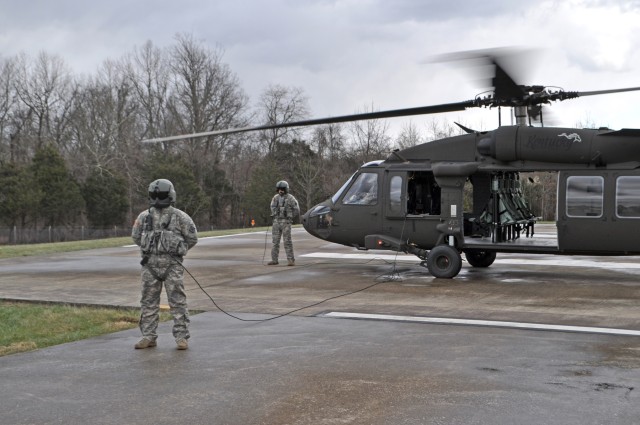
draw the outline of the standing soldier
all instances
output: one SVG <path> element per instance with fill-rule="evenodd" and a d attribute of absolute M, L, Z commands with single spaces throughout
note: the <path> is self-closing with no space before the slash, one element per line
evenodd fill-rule
<path fill-rule="evenodd" d="M 271 254 L 272 260 L 267 265 L 277 265 L 278 262 L 280 238 L 283 237 L 285 249 L 288 261 L 288 266 L 295 266 L 295 261 L 291 236 L 291 227 L 294 217 L 299 215 L 300 211 L 298 203 L 295 197 L 289 193 L 289 185 L 285 180 L 277 182 L 276 187 L 277 194 L 272 198 L 271 205 L 271 216 L 273 217 L 272 236 L 273 244 Z"/>
<path fill-rule="evenodd" d="M 194 222 L 188 214 L 174 207 L 176 199 L 176 193 L 172 183 L 164 178 L 151 183 L 148 189 L 150 208 L 140 213 L 135 222 L 132 231 L 132 239 L 141 248 L 142 262 L 141 280 L 142 284 L 140 327 L 143 337 L 135 346 L 137 350 L 156 346 L 157 330 L 159 319 L 159 306 L 163 283 L 166 291 L 171 313 L 174 321 L 173 333 L 178 350 L 188 349 L 189 330 L 188 332 L 189 316 L 183 282 L 183 257 L 197 242 L 197 232 Z"/>

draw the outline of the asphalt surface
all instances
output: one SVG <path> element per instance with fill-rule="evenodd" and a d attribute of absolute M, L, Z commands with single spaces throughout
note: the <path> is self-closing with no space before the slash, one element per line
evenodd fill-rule
<path fill-rule="evenodd" d="M 503 255 L 488 269 L 474 269 L 465 263 L 459 276 L 454 280 L 433 279 L 413 257 L 391 255 L 387 252 L 365 252 L 326 243 L 298 230 L 294 232 L 297 266 L 265 266 L 270 246 L 264 233 L 204 239 L 189 254 L 184 265 L 219 306 L 236 318 L 221 312 L 190 277 L 185 279 L 190 309 L 206 311 L 192 316 L 190 350 L 176 351 L 169 323 L 160 324 L 158 348 L 133 350 L 140 331 L 131 330 L 21 354 L 0 357 L 0 424 L 11 424 L 495 424 L 640 424 L 640 290 L 638 257 L 607 258 Z M 0 260 L 0 298 L 7 299 L 137 307 L 139 298 L 139 257 L 135 246 L 50 256 Z M 336 312 L 379 315 L 377 320 L 334 318 Z M 413 318 L 467 319 L 479 322 L 416 323 Z M 553 331 L 547 325 L 573 326 L 578 331 Z M 528 323 L 543 326 L 537 330 L 526 329 Z"/>

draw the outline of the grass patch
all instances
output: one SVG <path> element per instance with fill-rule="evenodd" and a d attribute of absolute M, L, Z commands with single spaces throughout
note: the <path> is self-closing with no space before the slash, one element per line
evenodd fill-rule
<path fill-rule="evenodd" d="M 121 309 L 102 307 L 77 306 L 61 304 L 41 304 L 0 300 L 0 356 L 29 351 L 137 327 L 139 318 L 139 309 Z M 130 236 L 105 239 L 25 245 L 0 245 L 0 258 L 10 258 L 43 255 L 83 250 L 119 247 L 134 244 Z M 233 234 L 266 231 L 269 227 L 235 229 L 199 232 L 199 237 L 223 236 Z M 161 312 L 160 321 L 172 320 L 171 315 L 167 312 Z M 191 311 L 192 316 L 198 312 Z"/>
<path fill-rule="evenodd" d="M 77 306 L 58 304 L 44 304 L 8 301 L 0 301 L 0 356 L 29 351 L 128 329 L 137 328 L 139 318 L 139 311 L 135 309 L 125 309 Z M 167 312 L 161 312 L 160 321 L 171 320 L 171 315 Z"/>
<path fill-rule="evenodd" d="M 0 246 L 0 258 L 12 258 L 25 256 L 44 255 L 82 250 L 119 247 L 133 244 L 131 237 L 119 237 L 117 238 L 112 238 L 92 240 L 77 241 L 50 243 L 15 245 L 4 245 Z M 260 227 L 257 228 L 233 229 L 198 232 L 199 237 L 221 236 L 240 233 L 244 233 L 264 231 L 270 227 Z"/>

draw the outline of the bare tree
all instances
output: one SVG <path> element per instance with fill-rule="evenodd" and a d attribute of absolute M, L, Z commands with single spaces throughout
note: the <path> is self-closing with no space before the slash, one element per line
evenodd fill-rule
<path fill-rule="evenodd" d="M 444 138 L 462 134 L 463 133 L 461 129 L 453 124 L 447 121 L 442 121 L 435 118 L 432 118 L 427 121 L 426 126 L 427 132 L 424 139 L 426 141 L 431 141 Z"/>
<path fill-rule="evenodd" d="M 322 168 L 317 157 L 307 156 L 297 160 L 293 171 L 298 195 L 297 199 L 300 203 L 302 213 L 307 210 L 322 197 L 321 186 Z"/>
<path fill-rule="evenodd" d="M 172 94 L 169 101 L 170 118 L 175 124 L 177 131 L 184 134 L 210 131 L 238 126 L 245 123 L 244 116 L 248 103 L 248 98 L 240 87 L 238 78 L 222 60 L 221 49 L 213 50 L 198 42 L 189 34 L 177 34 L 176 39 L 177 43 L 170 51 L 170 68 L 172 72 Z M 203 157 L 215 164 L 219 164 L 223 156 L 225 146 L 234 138 L 230 136 L 216 136 L 191 141 L 183 147 L 189 152 L 191 161 L 196 162 Z"/>
<path fill-rule="evenodd" d="M 342 130 L 343 128 L 341 124 L 330 124 L 316 127 L 312 130 L 311 146 L 314 148 L 320 159 L 330 161 L 334 161 L 342 157 L 345 151 L 346 140 Z"/>
<path fill-rule="evenodd" d="M 15 142 L 17 130 L 11 117 L 15 107 L 17 94 L 15 88 L 16 86 L 15 59 L 0 59 L 0 161 L 7 160 L 10 162 L 14 162 L 18 160 L 18 146 Z"/>
<path fill-rule="evenodd" d="M 141 138 L 153 138 L 166 134 L 166 113 L 169 84 L 169 75 L 166 57 L 162 50 L 154 46 L 151 41 L 147 41 L 142 47 L 134 49 L 132 54 L 126 56 L 123 60 L 122 65 L 136 99 L 140 106 L 138 111 L 140 123 L 142 127 Z"/>
<path fill-rule="evenodd" d="M 298 121 L 308 118 L 309 114 L 308 99 L 301 88 L 295 88 L 278 85 L 269 85 L 262 94 L 258 106 L 258 115 L 260 125 L 267 125 L 280 124 Z M 297 130 L 289 128 L 282 128 L 278 129 L 268 130 L 260 132 L 260 141 L 269 153 L 273 152 L 275 144 L 279 142 L 285 143 L 299 136 Z"/>
<path fill-rule="evenodd" d="M 18 76 L 15 87 L 18 98 L 29 112 L 23 116 L 29 120 L 28 135 L 26 125 L 22 135 L 22 141 L 30 140 L 38 149 L 48 142 L 53 142 L 63 151 L 70 149 L 69 144 L 71 140 L 68 133 L 69 117 L 70 112 L 76 99 L 78 85 L 71 76 L 70 72 L 62 58 L 41 52 L 32 62 L 24 55 L 18 55 Z"/>
<path fill-rule="evenodd" d="M 417 128 L 412 121 L 410 121 L 403 126 L 401 132 L 396 140 L 396 146 L 400 149 L 404 149 L 424 143 L 424 138 L 420 134 Z"/>
<path fill-rule="evenodd" d="M 355 159 L 361 163 L 386 157 L 390 150 L 390 143 L 391 139 L 388 133 L 389 125 L 387 121 L 373 119 L 375 120 L 358 121 L 351 123 L 349 128 L 354 148 Z M 364 108 L 363 113 L 370 112 L 374 112 L 373 104 L 370 109 Z"/>
<path fill-rule="evenodd" d="M 133 152 L 128 148 L 139 136 L 136 132 L 136 120 L 137 104 L 132 93 L 130 81 L 123 67 L 112 61 L 105 61 L 100 69 L 97 77 L 88 79 L 80 92 L 78 107 L 74 109 L 73 120 L 74 135 L 77 141 L 76 165 L 84 169 L 86 177 L 88 168 L 108 169 L 115 170 L 122 167 L 122 159 L 126 160 Z"/>

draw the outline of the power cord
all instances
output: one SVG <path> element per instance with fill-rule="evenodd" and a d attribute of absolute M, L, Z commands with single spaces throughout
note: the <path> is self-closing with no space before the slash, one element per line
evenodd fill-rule
<path fill-rule="evenodd" d="M 391 278 L 378 281 L 372 284 L 360 289 L 331 297 L 325 299 L 321 301 L 298 308 L 282 314 L 263 319 L 247 319 L 239 317 L 226 311 L 221 307 L 217 303 L 203 287 L 192 273 L 184 265 L 180 260 L 173 255 L 169 254 L 172 259 L 176 261 L 193 280 L 199 288 L 210 300 L 217 309 L 224 314 L 237 320 L 247 322 L 266 322 L 290 315 L 296 312 L 309 308 L 317 306 L 328 301 L 362 292 L 383 283 L 391 281 L 397 281 L 402 279 L 396 267 L 397 263 L 397 257 L 399 252 L 397 251 L 392 264 Z M 264 263 L 264 259 L 266 255 L 268 235 L 268 229 L 265 233 L 265 245 L 263 255 L 262 263 Z M 406 215 L 401 232 L 401 241 L 403 236 L 406 220 Z M 377 259 L 374 258 L 362 264 L 367 264 Z M 388 276 L 383 274 L 378 276 L 376 280 L 383 276 Z"/>
<path fill-rule="evenodd" d="M 376 282 L 366 287 L 353 291 L 328 298 L 318 302 L 295 309 L 285 313 L 264 319 L 247 319 L 239 317 L 228 312 L 219 306 L 216 302 L 206 291 L 192 274 L 188 270 L 185 266 L 181 264 L 183 268 L 189 275 L 206 296 L 210 299 L 214 306 L 223 313 L 228 316 L 241 321 L 250 322 L 264 322 L 280 318 L 302 310 L 316 306 L 331 300 L 361 292 L 373 287 L 383 282 Z"/>

